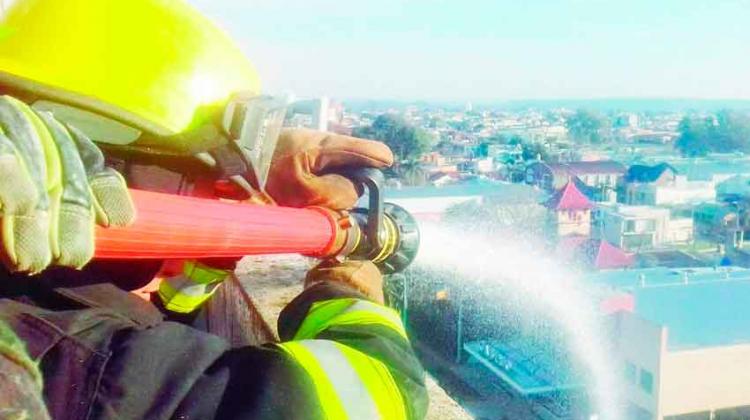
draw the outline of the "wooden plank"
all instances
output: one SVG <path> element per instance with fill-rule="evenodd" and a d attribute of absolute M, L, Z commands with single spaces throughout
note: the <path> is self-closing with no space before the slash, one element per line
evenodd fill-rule
<path fill-rule="evenodd" d="M 209 332 L 224 338 L 234 347 L 239 347 L 251 345 L 258 345 L 269 342 L 278 341 L 273 331 L 259 312 L 256 305 L 250 295 L 241 284 L 235 275 L 230 275 L 208 303 L 205 311 L 207 328 Z"/>

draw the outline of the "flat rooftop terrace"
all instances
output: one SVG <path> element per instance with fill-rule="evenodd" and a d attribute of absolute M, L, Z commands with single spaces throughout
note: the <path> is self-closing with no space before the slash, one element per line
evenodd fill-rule
<path fill-rule="evenodd" d="M 742 344 L 750 344 L 750 270 L 737 267 L 671 269 L 657 268 L 601 272 L 591 276 L 591 280 L 600 284 L 605 284 L 632 294 L 635 302 L 634 312 L 641 317 L 668 328 L 668 337 L 667 346 L 670 351 L 674 351 Z"/>

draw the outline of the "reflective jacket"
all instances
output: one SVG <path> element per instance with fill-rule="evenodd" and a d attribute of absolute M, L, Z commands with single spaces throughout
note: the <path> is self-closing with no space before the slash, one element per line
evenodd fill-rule
<path fill-rule="evenodd" d="M 82 287 L 41 287 L 43 283 L 0 279 L 0 283 L 17 285 L 0 291 L 0 315 L 26 344 L 32 358 L 38 361 L 44 376 L 44 398 L 52 419 L 280 419 L 422 419 L 426 413 L 427 401 L 423 371 L 412 350 L 402 324 L 394 310 L 372 302 L 344 285 L 323 282 L 307 289 L 282 311 L 278 324 L 281 343 L 231 349 L 223 339 L 178 323 L 164 321 L 154 306 L 108 283 L 95 284 Z"/>

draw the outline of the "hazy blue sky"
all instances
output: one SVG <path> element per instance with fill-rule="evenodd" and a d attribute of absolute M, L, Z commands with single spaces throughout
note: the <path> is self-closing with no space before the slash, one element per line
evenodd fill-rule
<path fill-rule="evenodd" d="M 343 98 L 436 99 L 463 100 L 549 98 L 650 97 L 750 98 L 750 0 L 342 0 L 189 0 L 232 33 L 258 67 L 266 90 L 274 92 L 290 91 L 300 95 L 328 95 Z"/>

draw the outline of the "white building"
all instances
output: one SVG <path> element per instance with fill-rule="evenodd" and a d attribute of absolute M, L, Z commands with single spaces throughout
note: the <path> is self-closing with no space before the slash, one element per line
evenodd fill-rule
<path fill-rule="evenodd" d="M 630 204 L 637 205 L 664 206 L 671 206 L 685 204 L 693 204 L 712 201 L 716 200 L 716 193 L 715 184 L 710 181 L 688 181 L 686 177 L 677 175 L 674 182 L 665 184 L 651 183 L 635 184 L 630 187 L 628 193 L 630 200 Z"/>
<path fill-rule="evenodd" d="M 602 272 L 593 275 L 591 280 L 600 284 L 606 284 L 627 292 L 633 297 L 633 309 L 613 314 L 614 358 L 619 365 L 615 370 L 622 373 L 623 383 L 621 396 L 628 407 L 624 418 L 636 420 L 750 419 L 750 372 L 747 368 L 750 363 L 750 323 L 744 314 L 750 294 L 750 271 L 736 267 L 727 267 L 717 270 L 712 268 L 672 269 L 663 268 Z"/>
<path fill-rule="evenodd" d="M 690 243 L 693 239 L 693 218 L 673 218 L 669 209 L 647 206 L 607 205 L 599 205 L 594 212 L 594 225 L 593 234 L 623 249 L 630 251 L 635 251 L 657 247 L 668 244 L 683 243 Z"/>
<path fill-rule="evenodd" d="M 718 197 L 735 196 L 742 196 L 740 197 L 750 196 L 750 176 L 746 175 L 736 175 L 721 182 L 716 185 L 716 193 Z"/>
<path fill-rule="evenodd" d="M 406 187 L 399 189 L 387 189 L 385 199 L 406 209 L 419 220 L 428 221 L 440 221 L 444 214 L 451 206 L 458 205 L 472 201 L 480 203 L 485 199 L 505 202 L 522 207 L 531 204 L 535 205 L 541 201 L 541 194 L 533 188 L 525 185 L 477 180 L 448 185 L 441 187 L 432 186 L 420 187 Z"/>

